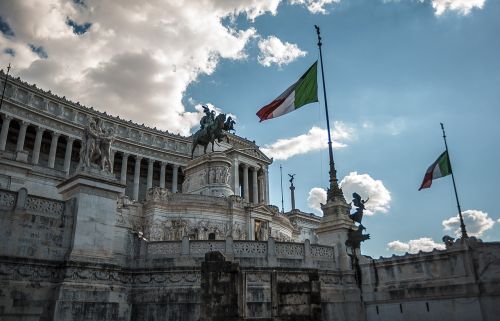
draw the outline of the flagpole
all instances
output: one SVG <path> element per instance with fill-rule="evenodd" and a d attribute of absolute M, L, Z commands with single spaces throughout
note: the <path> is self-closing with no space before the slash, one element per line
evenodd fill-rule
<path fill-rule="evenodd" d="M 462 239 L 464 239 L 468 238 L 463 218 L 461 209 L 457 192 L 456 185 L 454 177 L 454 172 L 451 166 L 451 158 L 448 149 L 445 132 L 443 123 L 440 123 L 443 134 L 444 144 L 445 142 L 445 147 L 448 157 L 449 164 L 448 164 L 450 168 L 452 179 L 457 205 L 460 221 L 460 225 L 462 237 Z"/>
<path fill-rule="evenodd" d="M 283 181 L 282 176 L 283 178 L 282 173 L 282 166 L 280 163 L 280 169 L 281 185 L 281 197 L 282 209 L 282 213 L 284 213 L 284 207 L 283 190 Z"/>
<path fill-rule="evenodd" d="M 318 43 L 317 44 L 319 48 L 322 80 L 324 99 L 326 117 L 328 137 L 329 159 L 329 177 L 330 187 L 328 191 L 328 199 L 332 200 L 338 196 L 344 197 L 338 185 L 337 175 L 334 162 L 332 144 L 330 128 L 328 107 L 327 102 L 326 90 L 324 72 L 322 54 L 322 45 L 319 26 L 315 25 L 315 27 L 318 39 Z"/>
<path fill-rule="evenodd" d="M 8 78 L 9 70 L 10 72 L 11 67 L 10 62 L 7 68 L 7 72 L 5 77 L 3 89 L 2 94 L 0 101 L 0 110 L 1 108 L 3 103 L 4 97 L 4 95 L 5 91 Z"/>

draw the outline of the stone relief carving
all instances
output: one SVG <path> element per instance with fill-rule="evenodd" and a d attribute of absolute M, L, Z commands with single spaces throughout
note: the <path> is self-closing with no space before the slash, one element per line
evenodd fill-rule
<path fill-rule="evenodd" d="M 165 188 L 155 187 L 151 188 L 147 191 L 146 199 L 147 201 L 164 202 L 168 202 L 168 197 L 170 194 L 169 190 Z"/>
<path fill-rule="evenodd" d="M 12 208 L 15 206 L 16 198 L 16 193 L 4 190 L 0 190 L 0 206 Z"/>
<path fill-rule="evenodd" d="M 167 220 L 163 222 L 155 222 L 150 224 L 147 235 L 146 236 L 149 241 L 174 241 L 182 240 L 183 236 L 187 236 L 192 240 L 208 240 L 211 234 L 215 235 L 215 239 L 221 240 L 232 235 L 233 231 L 230 224 L 220 221 L 210 221 L 206 220 L 194 221 L 183 219 L 174 219 L 170 220 Z M 246 237 L 246 233 L 242 232 L 242 228 L 239 226 L 239 237 Z"/>

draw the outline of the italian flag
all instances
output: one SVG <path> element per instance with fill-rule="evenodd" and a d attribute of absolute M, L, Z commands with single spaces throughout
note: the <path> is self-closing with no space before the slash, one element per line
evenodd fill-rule
<path fill-rule="evenodd" d="M 300 78 L 300 79 L 287 89 L 278 97 L 271 102 L 260 109 L 256 114 L 260 118 L 260 122 L 280 116 L 295 110 L 307 104 L 319 101 L 318 100 L 317 93 L 317 60 Z"/>
<path fill-rule="evenodd" d="M 448 155 L 447 151 L 444 151 L 438 158 L 427 170 L 424 177 L 423 181 L 419 190 L 430 187 L 432 183 L 433 179 L 441 178 L 448 175 L 452 173 L 451 166 Z"/>

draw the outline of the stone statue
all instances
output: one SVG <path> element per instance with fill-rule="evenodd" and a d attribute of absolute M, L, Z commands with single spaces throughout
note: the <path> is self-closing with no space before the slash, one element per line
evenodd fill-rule
<path fill-rule="evenodd" d="M 91 166 L 99 167 L 103 171 L 112 173 L 113 169 L 111 157 L 111 147 L 114 137 L 114 131 L 112 127 L 105 129 L 99 118 L 95 117 L 90 119 L 88 125 L 84 130 L 80 155 L 80 162 L 78 167 L 83 170 L 93 167 Z"/>
<path fill-rule="evenodd" d="M 214 144 L 216 139 L 220 143 L 225 136 L 229 143 L 229 140 L 227 136 L 227 132 L 224 128 L 226 121 L 226 115 L 221 113 L 215 117 L 215 111 L 209 111 L 208 107 L 204 106 L 205 115 L 200 122 L 201 128 L 193 135 L 192 142 L 192 148 L 191 157 L 193 159 L 194 151 L 198 145 L 204 146 L 204 153 L 206 154 L 208 144 L 212 143 L 212 153 L 214 150 Z"/>
<path fill-rule="evenodd" d="M 360 195 L 356 193 L 353 193 L 353 200 L 352 202 L 355 207 L 356 205 L 356 212 L 352 214 L 348 215 L 353 221 L 361 224 L 362 219 L 363 215 L 363 211 L 365 210 L 365 205 L 364 205 L 369 199 L 368 197 L 366 200 L 362 200 Z"/>

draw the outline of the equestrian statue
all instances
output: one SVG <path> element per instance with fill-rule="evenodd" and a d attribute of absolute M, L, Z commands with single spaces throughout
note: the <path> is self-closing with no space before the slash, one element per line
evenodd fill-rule
<path fill-rule="evenodd" d="M 226 120 L 226 114 L 221 113 L 215 117 L 215 111 L 211 111 L 208 107 L 204 105 L 203 110 L 205 114 L 200 121 L 200 128 L 192 137 L 192 145 L 191 158 L 193 158 L 195 149 L 199 145 L 204 146 L 204 154 L 206 154 L 207 147 L 211 142 L 212 146 L 212 153 L 214 150 L 214 144 L 216 140 L 220 143 L 225 137 L 229 144 L 229 138 L 227 134 L 231 131 L 234 131 L 234 126 L 235 122 L 230 115 Z"/>

